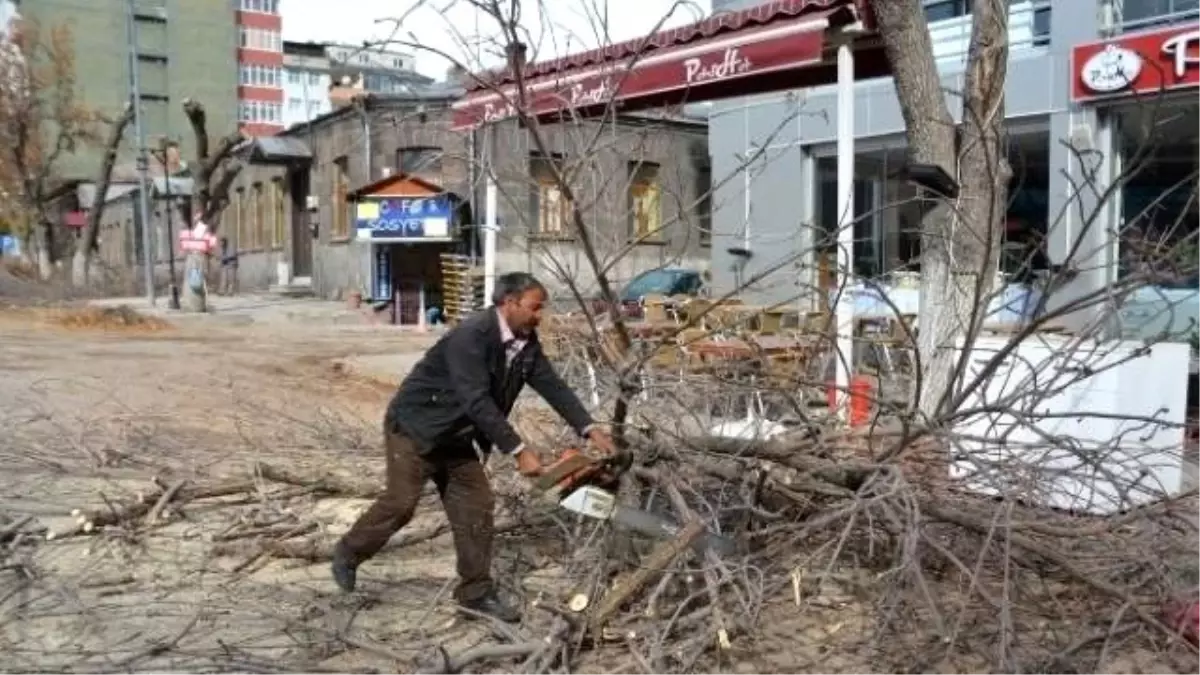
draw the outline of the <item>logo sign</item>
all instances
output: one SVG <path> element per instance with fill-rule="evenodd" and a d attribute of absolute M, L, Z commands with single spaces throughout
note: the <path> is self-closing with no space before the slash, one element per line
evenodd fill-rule
<path fill-rule="evenodd" d="M 384 198 L 358 204 L 357 225 L 359 239 L 386 240 L 407 240 L 429 238 L 443 238 L 448 236 L 451 206 L 448 194 L 425 197 Z"/>
<path fill-rule="evenodd" d="M 1189 69 L 1200 68 L 1200 28 L 1193 31 L 1182 33 L 1164 41 L 1162 45 L 1162 51 L 1173 61 L 1173 71 L 1176 78 L 1184 79 Z"/>
<path fill-rule="evenodd" d="M 1080 76 L 1083 83 L 1088 89 L 1096 93 L 1107 94 L 1118 92 L 1133 85 L 1142 71 L 1143 61 L 1140 55 L 1136 52 L 1118 45 L 1110 44 L 1087 60 L 1082 66 Z"/>
<path fill-rule="evenodd" d="M 1072 100 L 1081 101 L 1122 94 L 1152 95 L 1164 92 L 1200 87 L 1200 29 L 1187 26 L 1124 35 L 1108 41 L 1077 45 L 1072 50 Z"/>
<path fill-rule="evenodd" d="M 684 59 L 683 64 L 685 81 L 689 84 L 697 84 L 722 80 L 745 74 L 752 70 L 754 66 L 750 60 L 742 55 L 737 47 L 732 47 L 724 50 L 718 59 L 696 57 Z"/>

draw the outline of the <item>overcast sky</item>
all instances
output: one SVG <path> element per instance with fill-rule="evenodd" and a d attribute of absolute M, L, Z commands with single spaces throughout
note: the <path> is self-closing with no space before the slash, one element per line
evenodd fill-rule
<path fill-rule="evenodd" d="M 284 36 L 287 40 L 337 42 L 360 44 L 365 40 L 381 40 L 391 34 L 393 23 L 375 24 L 376 19 L 405 17 L 398 39 L 416 42 L 452 55 L 466 64 L 474 66 L 473 47 L 464 49 L 462 41 L 475 41 L 478 34 L 482 36 L 483 62 L 490 67 L 496 65 L 499 33 L 496 23 L 477 13 L 463 0 L 282 0 Z M 669 14 L 663 26 L 670 27 L 691 23 L 708 13 L 712 0 L 544 0 L 549 9 L 543 17 L 538 4 L 527 0 L 523 5 L 521 25 L 530 33 L 530 43 L 537 59 L 550 58 L 608 43 L 636 38 L 651 30 Z M 415 50 L 418 71 L 441 80 L 450 62 L 430 52 Z M 605 22 L 600 19 L 606 9 L 608 16 L 608 38 L 598 35 Z"/>

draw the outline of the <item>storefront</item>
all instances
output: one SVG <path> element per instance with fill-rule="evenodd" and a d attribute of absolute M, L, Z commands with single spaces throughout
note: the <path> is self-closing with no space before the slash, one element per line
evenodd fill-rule
<path fill-rule="evenodd" d="M 1120 331 L 1125 337 L 1148 338 L 1168 333 L 1174 341 L 1196 341 L 1196 320 L 1200 311 L 1197 239 L 1200 217 L 1197 205 L 1197 172 L 1200 161 L 1200 102 L 1196 96 L 1200 85 L 1200 27 L 1195 24 L 1122 35 L 1108 40 L 1076 45 L 1071 54 L 1072 103 L 1092 109 L 1108 130 L 1099 151 L 1112 157 L 1111 175 L 1122 187 L 1113 194 L 1112 225 L 1118 235 L 1112 243 L 1113 280 L 1128 278 L 1130 274 L 1152 275 L 1152 283 L 1137 291 L 1122 310 Z"/>
<path fill-rule="evenodd" d="M 462 245 L 459 240 L 461 199 L 438 186 L 412 177 L 392 176 L 365 187 L 353 194 L 356 213 L 356 239 L 370 245 L 371 269 L 370 301 L 379 312 L 385 312 L 391 323 L 402 325 L 425 325 L 432 309 L 441 307 L 443 294 L 441 254 L 457 252 Z"/>

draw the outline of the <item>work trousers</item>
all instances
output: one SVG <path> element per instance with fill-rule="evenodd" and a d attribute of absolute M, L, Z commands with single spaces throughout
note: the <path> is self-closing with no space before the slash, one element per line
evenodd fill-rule
<path fill-rule="evenodd" d="M 421 455 L 414 440 L 385 422 L 386 472 L 386 487 L 384 492 L 358 519 L 342 539 L 343 546 L 357 564 L 369 559 L 383 547 L 391 537 L 411 520 L 424 485 L 432 479 L 436 485 L 451 526 L 456 552 L 459 583 L 454 596 L 461 601 L 475 600 L 492 590 L 491 567 L 493 539 L 494 497 L 483 467 L 470 442 L 452 447 L 435 447 L 428 454 Z"/>

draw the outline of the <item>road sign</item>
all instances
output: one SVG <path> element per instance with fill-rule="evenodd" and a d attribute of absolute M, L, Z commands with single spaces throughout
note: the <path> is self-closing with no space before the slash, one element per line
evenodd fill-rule
<path fill-rule="evenodd" d="M 195 229 L 189 230 L 182 230 L 179 235 L 179 239 L 180 249 L 184 252 L 194 252 L 208 254 L 216 247 L 217 241 L 216 235 L 206 232 L 206 228 L 198 228 L 199 232 Z"/>

